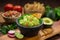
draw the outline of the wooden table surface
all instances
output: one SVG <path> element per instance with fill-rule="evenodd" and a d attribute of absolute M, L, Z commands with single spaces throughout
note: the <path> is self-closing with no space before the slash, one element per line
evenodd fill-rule
<path fill-rule="evenodd" d="M 0 36 L 0 40 L 44 40 L 55 35 L 60 33 L 60 21 L 58 21 L 54 23 L 52 27 L 53 31 L 51 34 L 44 36 L 41 37 L 40 35 L 41 35 L 39 30 L 39 32 L 37 36 L 32 37 L 28 38 L 30 37 L 24 37 L 23 39 L 11 38 L 10 38 L 6 35 L 4 35 Z M 4 23 L 5 22 L 1 15 L 0 16 L 0 23 Z"/>

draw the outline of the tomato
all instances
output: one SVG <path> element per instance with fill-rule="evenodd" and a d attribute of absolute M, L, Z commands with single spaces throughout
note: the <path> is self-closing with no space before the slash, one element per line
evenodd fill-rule
<path fill-rule="evenodd" d="M 6 4 L 4 7 L 5 12 L 6 11 L 13 10 L 13 5 L 11 4 Z"/>
<path fill-rule="evenodd" d="M 13 10 L 20 12 L 22 12 L 22 7 L 18 5 L 17 5 L 13 7 Z"/>

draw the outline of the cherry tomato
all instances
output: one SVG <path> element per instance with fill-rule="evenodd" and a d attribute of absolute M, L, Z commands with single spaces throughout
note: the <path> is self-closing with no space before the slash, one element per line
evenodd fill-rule
<path fill-rule="evenodd" d="M 22 7 L 18 5 L 16 6 L 15 7 L 14 5 L 13 10 L 20 12 L 22 12 Z"/>
<path fill-rule="evenodd" d="M 6 4 L 4 7 L 5 12 L 6 11 L 13 10 L 13 5 L 11 4 Z"/>

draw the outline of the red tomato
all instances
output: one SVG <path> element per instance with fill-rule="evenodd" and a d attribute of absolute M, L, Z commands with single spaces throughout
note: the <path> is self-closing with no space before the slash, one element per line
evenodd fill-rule
<path fill-rule="evenodd" d="M 16 6 L 15 7 L 14 5 L 13 10 L 20 12 L 22 12 L 22 7 L 18 5 Z"/>
<path fill-rule="evenodd" d="M 11 4 L 6 4 L 4 7 L 5 12 L 6 11 L 13 10 L 13 5 Z"/>

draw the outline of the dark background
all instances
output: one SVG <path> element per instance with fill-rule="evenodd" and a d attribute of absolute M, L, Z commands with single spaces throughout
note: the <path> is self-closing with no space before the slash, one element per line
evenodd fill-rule
<path fill-rule="evenodd" d="M 0 11 L 3 11 L 4 5 L 8 3 L 11 3 L 15 5 L 19 5 L 23 6 L 25 4 L 29 2 L 31 3 L 35 1 L 43 3 L 46 5 L 49 5 L 54 8 L 55 7 L 56 7 L 60 6 L 60 0 L 0 0 Z M 46 40 L 54 40 L 59 39 L 60 40 L 59 37 L 60 39 L 60 35 L 55 35 L 57 36 L 53 36 L 53 37 Z"/>
<path fill-rule="evenodd" d="M 10 3 L 14 4 L 15 5 L 22 5 L 22 6 L 27 3 L 30 2 L 31 3 L 35 1 L 36 1 L 46 4 L 44 5 L 49 5 L 53 7 L 53 8 L 59 6 L 60 6 L 60 0 L 0 0 L 0 11 L 2 11 L 5 4 Z"/>

